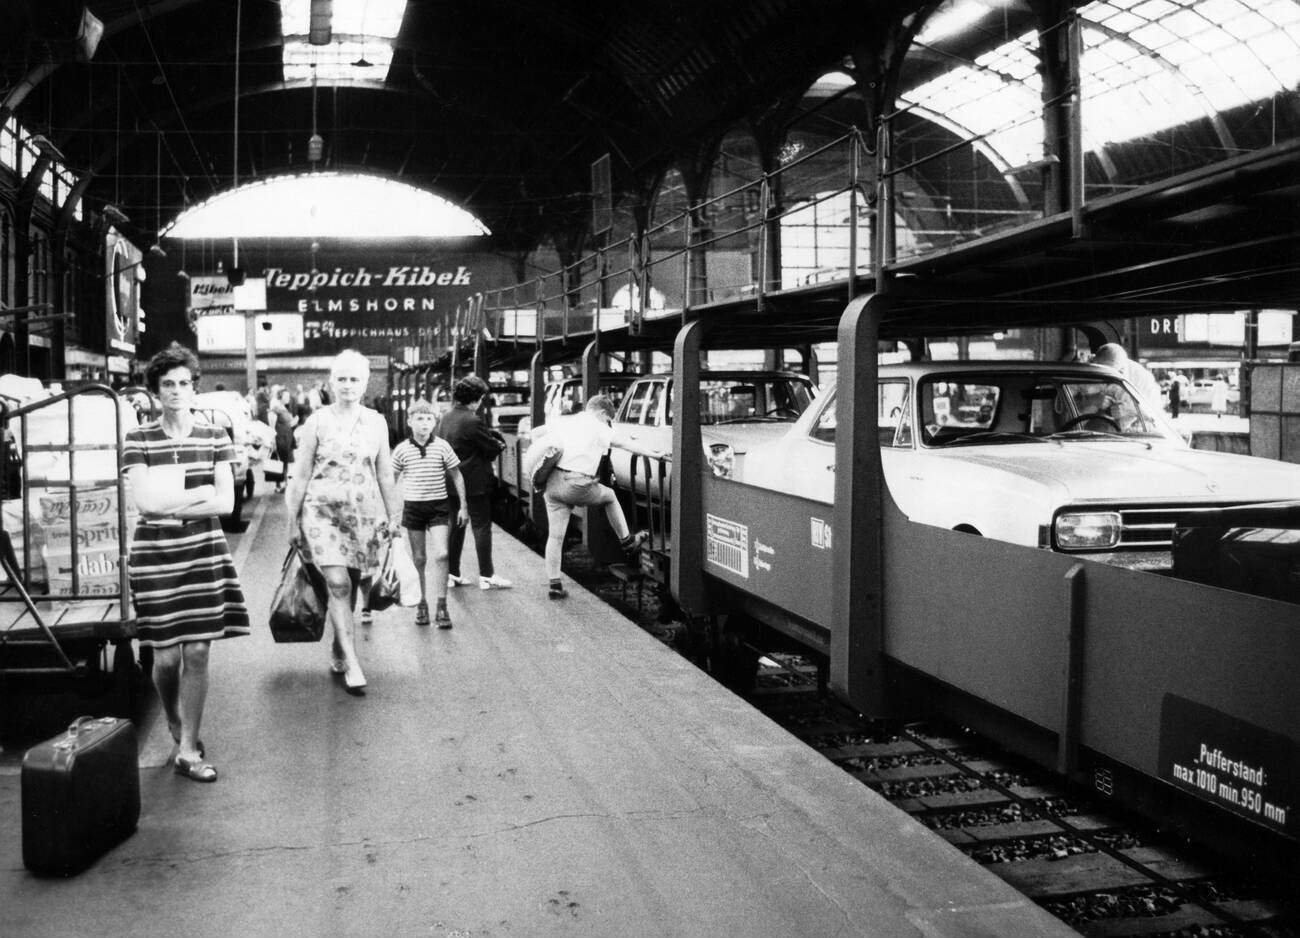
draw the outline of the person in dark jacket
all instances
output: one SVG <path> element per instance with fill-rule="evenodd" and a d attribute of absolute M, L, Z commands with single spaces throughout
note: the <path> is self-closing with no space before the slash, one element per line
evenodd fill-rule
<path fill-rule="evenodd" d="M 505 446 L 504 438 L 485 424 L 477 409 L 490 389 L 481 378 L 471 375 L 457 381 L 452 390 L 453 406 L 441 419 L 437 434 L 450 444 L 460 461 L 460 468 L 465 484 L 467 507 L 474 538 L 479 570 L 479 585 L 482 590 L 510 588 L 511 581 L 495 573 L 492 557 L 491 530 L 491 497 L 493 482 L 492 462 Z M 460 563 L 465 537 L 465 527 L 453 527 L 449 537 L 449 586 L 459 586 L 466 581 L 460 574 Z M 460 509 L 455 493 L 450 494 L 449 513 L 454 516 Z"/>

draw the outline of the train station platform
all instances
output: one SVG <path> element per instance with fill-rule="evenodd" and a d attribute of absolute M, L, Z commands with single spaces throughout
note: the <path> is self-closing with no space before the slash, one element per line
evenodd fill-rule
<path fill-rule="evenodd" d="M 9 938 L 93 936 L 550 936 L 1048 936 L 1074 933 L 591 595 L 576 588 L 563 604 L 547 601 L 541 558 L 499 531 L 494 540 L 497 566 L 517 587 L 507 591 L 454 590 L 452 631 L 415 627 L 410 609 L 379 612 L 361 644 L 369 694 L 351 698 L 327 669 L 328 644 L 275 646 L 266 630 L 213 646 L 211 694 L 202 735 L 221 780 L 208 786 L 177 777 L 166 763 L 173 747 L 155 706 L 141 722 L 142 815 L 137 833 L 73 879 L 36 878 L 21 867 L 18 753 L 0 756 L 0 934 Z M 258 496 L 251 527 L 233 543 L 251 609 L 267 610 L 283 556 L 288 529 L 279 499 Z"/>

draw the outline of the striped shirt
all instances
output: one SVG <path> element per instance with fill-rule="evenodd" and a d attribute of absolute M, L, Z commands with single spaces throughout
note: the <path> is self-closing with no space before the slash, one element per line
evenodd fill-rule
<path fill-rule="evenodd" d="M 190 435 L 183 439 L 172 438 L 163 429 L 160 421 L 149 421 L 127 432 L 123 454 L 122 465 L 124 470 L 137 466 L 184 465 L 187 490 L 215 482 L 214 469 L 216 463 L 236 461 L 236 454 L 229 436 L 225 430 L 196 417 Z"/>
<path fill-rule="evenodd" d="M 443 438 L 432 436 L 424 447 L 420 447 L 410 438 L 402 441 L 393 451 L 392 460 L 394 472 L 400 475 L 403 488 L 403 500 L 409 502 L 446 500 L 448 496 L 445 472 L 459 467 L 460 461 L 451 446 Z"/>

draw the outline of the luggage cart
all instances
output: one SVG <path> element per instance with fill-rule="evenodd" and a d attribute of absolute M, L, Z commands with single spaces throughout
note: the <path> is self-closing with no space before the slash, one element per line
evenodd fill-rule
<path fill-rule="evenodd" d="M 0 567 L 5 581 L 0 584 L 0 699 L 20 693 L 71 692 L 100 699 L 103 711 L 130 717 L 142 680 L 132 643 L 137 628 L 130 600 L 127 560 L 129 545 L 125 482 L 122 476 L 123 411 L 118 395 L 106 385 L 93 384 L 23 405 L 0 399 L 0 426 L 13 435 L 20 461 L 18 508 L 11 502 L 0 524 Z M 78 414 L 81 399 L 108 398 L 115 415 L 111 442 L 83 442 L 90 436 L 87 416 Z M 63 424 L 56 408 L 66 409 L 66 431 L 53 442 L 35 440 L 31 432 L 33 422 Z M 8 446 L 0 457 L 0 478 L 14 454 Z M 39 551 L 38 530 L 46 540 L 44 563 Z"/>

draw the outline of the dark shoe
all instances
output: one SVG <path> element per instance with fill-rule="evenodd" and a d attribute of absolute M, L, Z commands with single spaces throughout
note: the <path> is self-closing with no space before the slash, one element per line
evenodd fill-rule
<path fill-rule="evenodd" d="M 548 598 L 552 600 L 561 600 L 568 597 L 568 591 L 561 585 L 553 585 L 549 587 L 548 594 Z"/>
<path fill-rule="evenodd" d="M 176 773 L 195 781 L 211 783 L 217 781 L 217 770 L 211 764 L 204 762 L 201 755 L 198 759 L 188 760 L 178 756 L 174 759 L 174 768 Z"/>
<path fill-rule="evenodd" d="M 416 607 L 415 625 L 420 626 L 428 626 L 430 622 L 428 607 L 426 602 L 422 601 Z"/>
<path fill-rule="evenodd" d="M 452 628 L 452 622 L 448 612 L 445 606 L 438 606 L 435 611 L 434 622 L 438 629 L 448 629 Z"/>
<path fill-rule="evenodd" d="M 631 534 L 624 538 L 620 542 L 620 547 L 626 553 L 631 553 L 639 549 L 649 538 L 649 531 L 642 530 Z"/>

